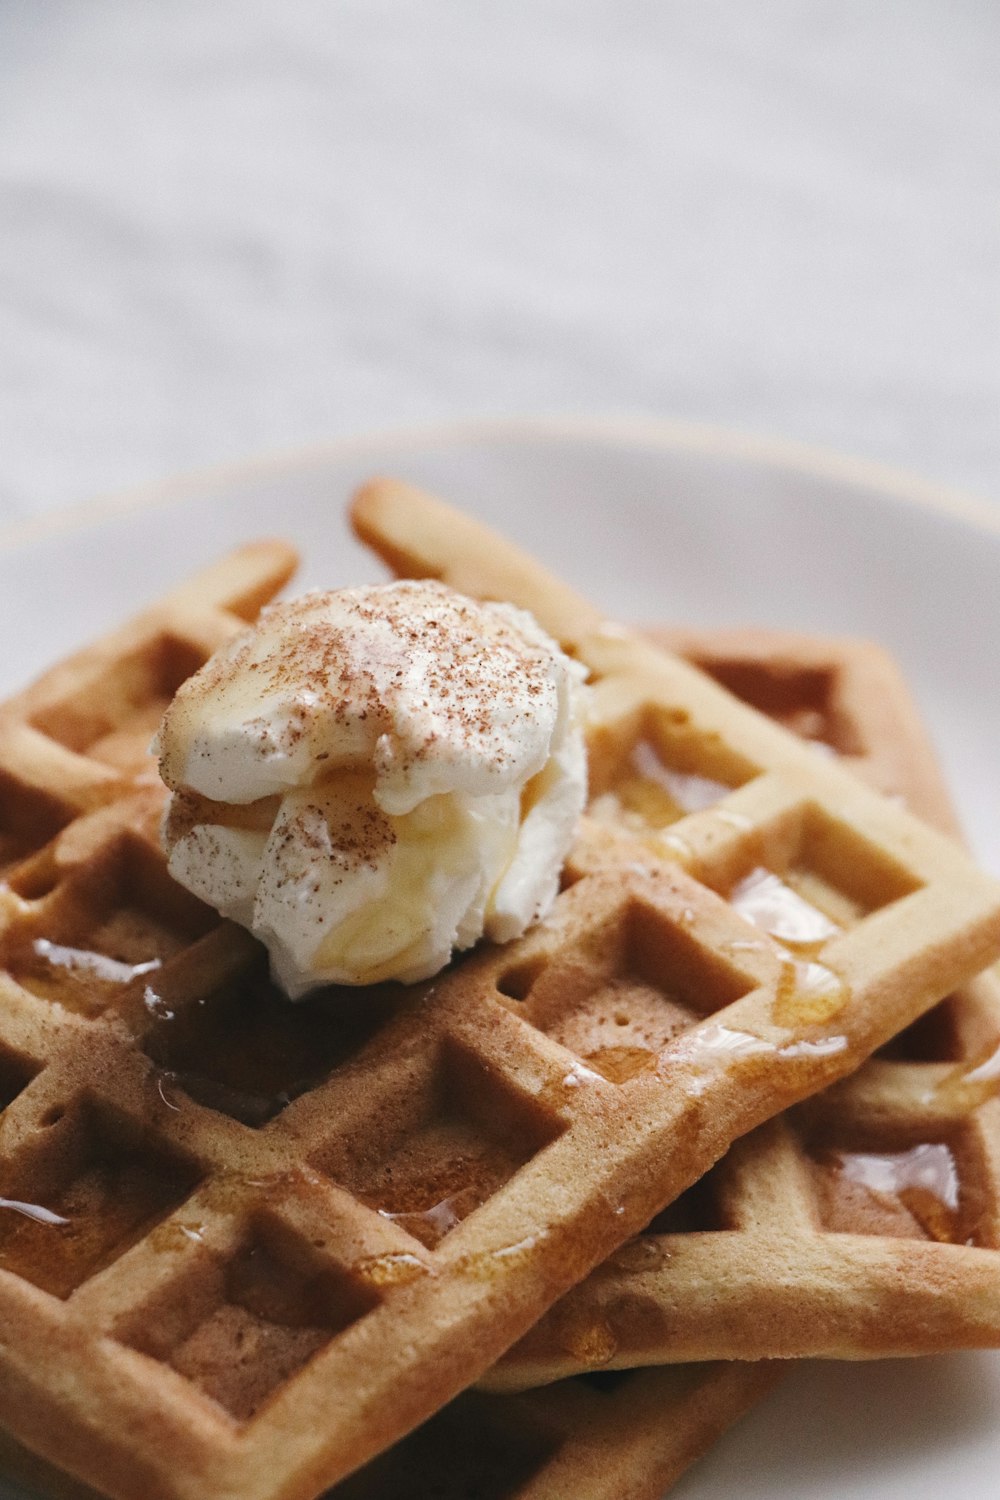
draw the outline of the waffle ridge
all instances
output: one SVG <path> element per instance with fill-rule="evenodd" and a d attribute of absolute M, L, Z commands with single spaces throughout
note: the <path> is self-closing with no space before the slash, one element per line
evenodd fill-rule
<path fill-rule="evenodd" d="M 1000 975 L 994 969 L 961 987 L 854 1074 L 735 1143 L 720 1165 L 661 1216 L 661 1222 L 617 1253 L 546 1315 L 482 1382 L 494 1389 L 515 1389 L 589 1369 L 616 1369 L 686 1360 L 815 1357 L 856 1359 L 901 1356 L 1000 1344 L 1000 1066 Z M 818 716 L 814 685 L 822 676 L 854 771 L 957 837 L 958 822 L 928 739 L 898 669 L 880 649 L 860 642 L 803 638 L 777 632 L 659 631 L 656 638 L 826 743 L 833 738 Z"/>
<path fill-rule="evenodd" d="M 736 1135 L 838 1076 L 998 952 L 998 893 L 952 846 L 832 774 L 820 779 L 779 730 L 737 713 L 738 745 L 729 743 L 733 705 L 628 635 L 599 626 L 577 648 L 599 680 L 594 754 L 612 790 L 624 739 L 650 713 L 682 742 L 685 775 L 699 767 L 732 787 L 719 808 L 679 819 L 665 845 L 596 819 L 587 826 L 552 920 L 517 944 L 475 954 L 429 985 L 306 1002 L 320 1042 L 292 1036 L 281 1050 L 258 947 L 244 934 L 167 891 L 154 833 L 161 794 L 126 743 L 148 729 L 141 684 L 114 700 L 106 684 L 134 680 L 134 644 L 160 609 L 0 710 L 5 771 L 59 815 L 34 846 L 19 826 L 4 894 L 1 1077 L 10 1076 L 0 1134 L 6 1224 L 0 1255 L 0 1360 L 11 1432 L 114 1496 L 307 1497 L 367 1461 L 474 1379 L 563 1292 L 707 1169 Z M 746 868 L 810 856 L 823 889 L 844 886 L 844 849 L 862 872 L 840 896 L 860 920 L 823 950 L 820 981 L 737 913 L 725 896 Z M 651 1066 L 616 1081 L 572 1049 L 573 1012 L 639 996 Z M 69 1220 L 71 1252 L 40 1256 L 39 1210 Z M 244 588 L 235 612 L 212 606 L 210 636 L 236 628 L 268 590 Z M 253 1007 L 231 1059 L 233 994 Z M 175 594 L 170 614 L 207 615 L 191 587 Z M 90 720 L 95 690 L 125 710 Z"/>
<path fill-rule="evenodd" d="M 732 1363 L 625 1372 L 615 1376 L 581 1377 L 510 1396 L 467 1391 L 409 1436 L 328 1492 L 327 1500 L 490 1500 L 638 1500 L 658 1500 L 699 1455 L 776 1383 L 780 1367 L 763 1361 L 752 1365 Z M 51 1500 L 100 1500 L 98 1492 L 67 1476 L 0 1432 L 0 1474 Z"/>

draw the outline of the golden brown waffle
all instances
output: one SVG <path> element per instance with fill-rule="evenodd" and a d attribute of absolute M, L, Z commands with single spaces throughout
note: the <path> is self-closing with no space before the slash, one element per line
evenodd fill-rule
<path fill-rule="evenodd" d="M 329 1500 L 540 1500 L 657 1500 L 711 1443 L 775 1383 L 777 1367 L 761 1364 L 704 1365 L 584 1377 L 509 1397 L 467 1391 L 406 1439 L 327 1493 Z M 0 1433 L 0 1474 L 47 1500 L 100 1500 L 96 1492 L 75 1481 Z"/>
<path fill-rule="evenodd" d="M 742 700 L 806 740 L 818 754 L 834 754 L 841 763 L 885 795 L 904 804 L 934 826 L 952 834 L 960 832 L 953 804 L 926 728 L 897 663 L 880 645 L 862 640 L 759 628 L 701 630 L 659 627 L 646 633 L 659 645 L 683 657 Z"/>
<path fill-rule="evenodd" d="M 294 550 L 282 542 L 264 542 L 244 547 L 220 563 L 204 569 L 126 626 L 69 658 L 0 708 L 0 874 L 46 843 L 76 815 L 126 795 L 136 773 L 152 784 L 155 779 L 147 751 L 150 739 L 178 685 L 226 640 L 248 623 L 291 576 L 298 562 Z"/>
<path fill-rule="evenodd" d="M 685 1465 L 775 1377 L 761 1366 L 702 1366 L 699 1371 L 674 1372 L 668 1383 L 655 1371 L 599 1378 L 592 1388 L 581 1379 L 515 1398 L 462 1397 L 429 1424 L 338 1489 L 339 1494 L 383 1500 L 434 1493 L 444 1500 L 466 1496 L 572 1497 L 576 1500 L 616 1500 L 623 1494 L 659 1496 Z M 658 637 L 730 686 L 734 692 L 798 731 L 851 757 L 857 770 L 888 791 L 906 788 L 907 801 L 918 808 L 924 787 L 932 786 L 942 807 L 948 806 L 932 752 L 911 730 L 900 751 L 898 727 L 909 724 L 913 708 L 893 663 L 875 648 L 847 640 L 810 639 L 778 632 L 658 632 Z M 0 1472 L 59 1500 L 83 1500 L 93 1494 L 9 1442 L 0 1449 Z"/>
<path fill-rule="evenodd" d="M 3 1105 L 14 1099 L 58 1041 L 80 1044 L 94 1040 L 78 1019 L 112 1018 L 130 986 L 165 1021 L 170 1010 L 160 981 L 172 955 L 217 926 L 215 918 L 165 879 L 154 836 L 163 797 L 145 754 L 150 734 L 176 684 L 280 586 L 295 562 L 287 548 L 272 546 L 245 551 L 206 572 L 121 631 L 66 663 L 3 707 L 5 904 L 3 930 L 5 968 L 27 994 L 5 987 L 3 999 L 19 1001 L 1 1023 Z M 423 1475 L 463 1492 L 503 1494 L 613 1496 L 627 1480 L 636 1496 L 656 1493 L 762 1389 L 765 1373 L 707 1370 L 629 1382 L 629 1392 L 577 1382 L 563 1389 L 511 1400 L 470 1395 L 345 1487 L 351 1494 L 424 1493 Z M 17 1128 L 17 1110 L 7 1112 L 0 1127 L 5 1160 L 33 1133 L 63 1131 L 47 1151 L 23 1153 L 25 1206 L 42 1197 L 82 1222 L 67 1239 L 44 1222 L 9 1207 L 0 1217 L 0 1263 L 61 1297 L 115 1257 L 160 1214 L 191 1176 L 137 1133 L 122 1142 L 119 1125 L 81 1102 L 76 1132 L 66 1130 L 61 1102 L 78 1082 L 64 1066 L 61 1085 L 50 1066 L 46 1094 L 36 1078 L 34 1108 Z M 329 1062 L 333 1026 L 314 1038 L 315 1015 L 305 1022 L 249 993 L 222 995 L 214 1017 L 198 1014 L 197 989 L 213 982 L 211 953 L 220 951 L 220 932 L 190 949 L 191 963 L 208 968 L 195 987 L 192 1023 L 174 1050 L 193 1054 L 205 1046 L 205 1075 L 158 1075 L 159 1106 L 176 1107 L 168 1091 L 182 1086 L 253 1125 L 281 1105 L 284 1085 Z M 95 1493 L 5 1437 L 0 1445 L 0 1468 L 29 1489 L 74 1499 Z M 70 1462 L 76 1434 L 59 1425 L 42 1444 L 54 1457 Z M 252 1036 L 240 1039 L 238 1009 L 253 1008 Z M 238 1054 L 227 1061 L 217 1055 L 226 1041 Z M 175 959 L 171 977 L 183 986 L 183 969 Z M 326 1045 L 318 1065 L 310 1052 Z"/>
<path fill-rule="evenodd" d="M 663 1214 L 659 1222 L 573 1290 L 483 1381 L 496 1389 L 520 1388 L 589 1368 L 615 1368 L 696 1359 L 814 1356 L 870 1359 L 1000 1343 L 1000 982 L 993 972 L 965 986 L 896 1039 L 857 1074 L 736 1143 L 721 1164 Z M 855 771 L 947 830 L 956 820 L 935 757 L 905 684 L 889 656 L 869 644 L 758 631 L 744 633 L 659 631 L 655 636 L 803 735 L 848 756 Z"/>
<path fill-rule="evenodd" d="M 111 765 L 164 686 L 163 675 L 134 673 L 135 631 L 57 671 L 3 712 L 7 779 L 48 810 L 96 806 L 57 832 L 18 826 L 3 913 L 0 1039 L 9 1102 L 0 1124 L 0 1193 L 8 1200 L 0 1249 L 0 1371 L 9 1430 L 114 1496 L 306 1498 L 390 1444 L 475 1378 L 559 1296 L 707 1169 L 736 1135 L 844 1073 L 917 1014 L 998 954 L 1000 896 L 954 847 L 796 747 L 787 736 L 622 632 L 604 629 L 577 605 L 579 651 L 599 679 L 595 762 L 610 797 L 631 778 L 624 758 L 647 723 L 684 773 L 733 787 L 715 812 L 696 814 L 642 844 L 619 822 L 593 823 L 551 921 L 519 944 L 473 956 L 427 987 L 323 995 L 289 1013 L 268 987 L 255 943 L 169 891 L 150 827 L 159 794 Z M 836 909 L 847 931 L 814 955 L 795 957 L 757 933 L 724 897 L 760 861 L 775 863 Z M 629 1011 L 635 1047 L 655 1063 L 622 1077 L 628 1026 L 613 1032 L 620 1055 L 586 1065 L 574 1050 L 578 1025 Z M 184 640 L 192 590 L 173 596 L 171 632 Z"/>

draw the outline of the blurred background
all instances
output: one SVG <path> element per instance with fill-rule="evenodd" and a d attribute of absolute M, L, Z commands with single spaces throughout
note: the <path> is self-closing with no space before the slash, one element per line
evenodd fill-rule
<path fill-rule="evenodd" d="M 1000 499 L 1000 9 L 989 0 L 685 0 L 512 0 L 490 7 L 459 0 L 146 0 L 4 0 L 0 7 L 0 522 L 198 466 L 392 426 L 520 414 L 625 414 L 688 418 L 840 449 Z"/>

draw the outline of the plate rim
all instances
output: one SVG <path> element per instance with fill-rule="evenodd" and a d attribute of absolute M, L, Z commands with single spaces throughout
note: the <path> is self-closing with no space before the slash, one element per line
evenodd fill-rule
<path fill-rule="evenodd" d="M 824 478 L 939 515 L 1000 537 L 1000 502 L 925 478 L 913 471 L 834 449 L 744 428 L 678 418 L 619 415 L 524 415 L 507 417 L 457 418 L 431 423 L 378 427 L 313 443 L 265 451 L 244 458 L 185 469 L 164 478 L 107 492 L 0 526 L 0 556 L 44 540 L 86 532 L 101 523 L 179 504 L 194 490 L 217 491 L 293 469 L 315 469 L 377 444 L 389 452 L 409 447 L 468 446 L 478 441 L 544 440 L 555 443 L 594 439 L 626 448 L 639 444 L 666 452 L 691 452 L 761 465 L 782 473 Z"/>

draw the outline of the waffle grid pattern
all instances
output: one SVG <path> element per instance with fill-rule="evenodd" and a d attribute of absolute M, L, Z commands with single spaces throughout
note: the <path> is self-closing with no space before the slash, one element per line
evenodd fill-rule
<path fill-rule="evenodd" d="M 710 1444 L 776 1382 L 779 1368 L 772 1364 L 741 1365 L 734 1363 L 580 1378 L 518 1395 L 495 1396 L 473 1391 L 464 1393 L 422 1427 L 329 1492 L 328 1500 L 487 1500 L 622 1500 L 657 1500 Z M 100 1500 L 97 1492 L 64 1474 L 0 1433 L 0 1473 L 49 1500 Z"/>
<path fill-rule="evenodd" d="M 317 1000 L 317 1010 L 356 1009 L 327 1058 L 273 1060 L 259 954 L 247 936 L 183 903 L 169 912 L 155 896 L 158 793 L 134 755 L 163 693 L 163 677 L 137 668 L 136 640 L 218 643 L 268 591 L 243 581 L 243 592 L 204 604 L 205 582 L 50 676 L 1 712 L 7 776 L 70 813 L 53 842 L 21 839 L 4 894 L 1 1052 L 17 1092 L 0 1121 L 6 1231 L 0 1245 L 0 1356 L 11 1431 L 43 1451 L 57 1432 L 60 1462 L 117 1496 L 308 1496 L 385 1447 L 480 1373 L 564 1291 L 708 1168 L 736 1135 L 839 1075 L 998 951 L 998 893 L 947 843 L 835 777 L 822 781 L 754 718 L 730 720 L 729 699 L 701 704 L 698 678 L 660 683 L 661 657 L 608 630 L 593 647 L 608 788 L 639 725 L 683 771 L 717 777 L 735 788 L 715 807 L 680 818 L 658 846 L 592 823 L 552 919 L 514 948 L 478 954 L 404 999 L 392 991 Z M 759 932 L 724 897 L 761 862 L 780 872 L 804 871 L 844 918 L 838 937 L 804 961 Z M 616 1079 L 567 1046 L 572 1017 L 637 994 L 651 1066 Z M 249 1068 L 227 1064 L 225 1038 L 207 1062 L 190 1040 L 214 1031 L 234 989 L 263 996 Z M 73 888 L 84 931 L 68 926 Z M 42 1231 L 64 1250 L 41 1254 Z"/>
<path fill-rule="evenodd" d="M 964 986 L 891 1042 L 856 1074 L 737 1142 L 719 1165 L 549 1313 L 482 1383 L 496 1389 L 516 1389 L 590 1369 L 617 1369 L 684 1360 L 808 1357 L 868 1358 L 924 1353 L 964 1346 L 995 1346 L 1000 1339 L 1000 1073 L 1000 982 L 992 972 Z M 950 832 L 957 823 L 929 742 L 898 669 L 881 651 L 862 643 L 789 637 L 776 632 L 687 632 L 658 632 L 657 637 L 756 704 L 823 744 L 849 745 L 853 770 Z"/>

